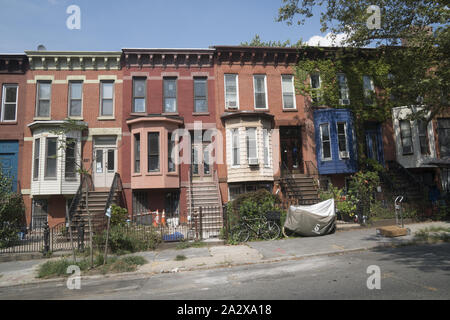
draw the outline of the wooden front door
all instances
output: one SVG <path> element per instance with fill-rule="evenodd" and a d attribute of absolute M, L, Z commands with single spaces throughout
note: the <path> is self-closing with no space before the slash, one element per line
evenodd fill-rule
<path fill-rule="evenodd" d="M 280 141 L 282 166 L 282 170 L 287 170 L 291 172 L 298 173 L 303 173 L 304 169 L 303 166 L 301 136 L 301 127 L 297 126 L 290 127 L 280 127 Z"/>

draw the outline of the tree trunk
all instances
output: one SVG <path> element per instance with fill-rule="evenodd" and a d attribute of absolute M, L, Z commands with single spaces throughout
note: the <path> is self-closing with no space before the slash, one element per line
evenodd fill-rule
<path fill-rule="evenodd" d="M 76 258 L 75 249 L 73 243 L 72 222 L 71 224 L 71 221 L 70 212 L 68 212 L 67 216 L 69 227 L 68 225 L 69 229 L 70 238 L 72 253 L 73 251 L 73 258 L 74 262 L 76 262 Z"/>

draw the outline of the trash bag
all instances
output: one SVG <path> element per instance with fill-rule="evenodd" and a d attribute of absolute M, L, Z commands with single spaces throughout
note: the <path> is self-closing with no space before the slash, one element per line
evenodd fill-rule
<path fill-rule="evenodd" d="M 308 205 L 290 206 L 287 215 L 284 225 L 285 228 L 301 236 L 320 236 L 333 233 L 336 227 L 336 216 L 334 199 L 330 199 L 313 205 Z"/>

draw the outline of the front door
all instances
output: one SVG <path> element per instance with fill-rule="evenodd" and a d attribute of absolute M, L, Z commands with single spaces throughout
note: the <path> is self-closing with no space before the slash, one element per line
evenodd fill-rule
<path fill-rule="evenodd" d="M 116 138 L 114 137 L 106 136 L 104 137 L 98 137 L 94 139 L 94 164 L 93 173 L 94 184 L 96 188 L 110 188 L 115 174 L 117 170 L 117 159 Z"/>
<path fill-rule="evenodd" d="M 375 160 L 380 164 L 384 165 L 384 160 L 383 145 L 381 133 L 381 128 L 379 124 L 374 125 L 368 125 L 365 132 L 366 142 L 366 154 L 367 158 Z"/>
<path fill-rule="evenodd" d="M 11 182 L 12 191 L 17 191 L 18 157 L 18 142 L 14 141 L 8 141 L 4 142 L 0 142 L 0 169 L 2 172 L 2 174 L 10 178 Z"/>
<path fill-rule="evenodd" d="M 210 148 L 208 148 L 210 141 L 205 141 L 201 138 L 194 139 L 192 133 L 192 153 L 191 151 L 192 159 L 191 169 L 192 171 L 192 176 L 194 180 L 210 180 L 212 177 L 212 166 L 210 154 Z"/>
<path fill-rule="evenodd" d="M 303 165 L 301 143 L 301 127 L 297 126 L 290 127 L 280 127 L 280 142 L 281 150 L 282 170 L 287 170 L 294 173 L 303 173 Z"/>

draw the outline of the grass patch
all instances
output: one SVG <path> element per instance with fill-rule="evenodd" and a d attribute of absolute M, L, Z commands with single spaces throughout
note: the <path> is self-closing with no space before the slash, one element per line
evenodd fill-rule
<path fill-rule="evenodd" d="M 450 228 L 448 227 L 427 227 L 416 232 L 414 236 L 414 240 L 421 241 L 429 242 L 433 243 L 438 242 L 450 242 Z"/>
<path fill-rule="evenodd" d="M 182 261 L 187 259 L 187 257 L 183 255 L 177 255 L 175 259 L 175 261 Z"/>
<path fill-rule="evenodd" d="M 67 268 L 72 265 L 77 265 L 82 273 L 85 275 L 102 274 L 112 273 L 131 272 L 137 270 L 137 266 L 148 263 L 146 259 L 140 256 L 132 256 L 121 258 L 113 257 L 109 257 L 107 262 L 105 265 L 103 255 L 97 255 L 94 260 L 94 266 L 91 270 L 88 258 L 75 263 L 71 260 L 64 258 L 58 260 L 48 261 L 40 266 L 39 268 L 37 277 L 42 279 L 58 277 L 67 277 L 71 275 L 67 273 Z"/>
<path fill-rule="evenodd" d="M 179 250 L 190 248 L 199 248 L 207 246 L 207 243 L 200 241 L 194 241 L 192 242 L 184 241 L 177 244 L 176 249 Z"/>

